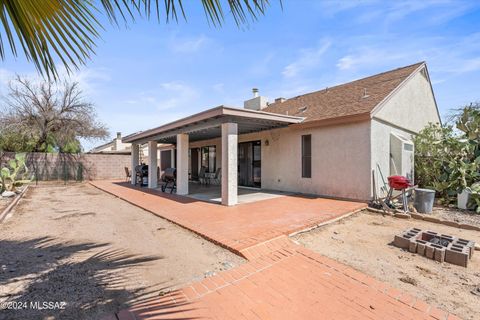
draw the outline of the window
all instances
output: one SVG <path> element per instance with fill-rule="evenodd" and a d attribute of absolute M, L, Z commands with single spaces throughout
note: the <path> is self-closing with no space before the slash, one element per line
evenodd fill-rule
<path fill-rule="evenodd" d="M 216 147 L 214 146 L 207 146 L 201 148 L 201 165 L 206 168 L 206 172 L 209 173 L 215 173 L 216 169 Z"/>
<path fill-rule="evenodd" d="M 311 178 L 311 135 L 302 135 L 302 177 L 305 178 Z"/>

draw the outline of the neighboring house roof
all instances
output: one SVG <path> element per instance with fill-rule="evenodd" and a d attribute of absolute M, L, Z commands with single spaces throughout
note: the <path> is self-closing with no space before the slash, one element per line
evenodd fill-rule
<path fill-rule="evenodd" d="M 295 116 L 305 117 L 304 123 L 311 121 L 327 121 L 331 119 L 346 118 L 363 115 L 370 115 L 373 109 L 383 101 L 405 80 L 423 65 L 424 61 L 412 65 L 396 69 L 354 81 L 302 95 L 279 102 L 272 103 L 261 111 Z"/>
<path fill-rule="evenodd" d="M 111 148 L 113 146 L 114 142 L 112 141 L 106 143 L 95 147 L 91 149 L 88 153 L 96 153 L 101 152 L 108 148 Z"/>

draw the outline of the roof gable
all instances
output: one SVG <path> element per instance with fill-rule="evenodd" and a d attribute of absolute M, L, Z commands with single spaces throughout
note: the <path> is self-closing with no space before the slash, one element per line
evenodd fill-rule
<path fill-rule="evenodd" d="M 382 73 L 329 88 L 291 98 L 281 102 L 272 103 L 261 111 L 295 116 L 305 117 L 305 122 L 323 120 L 360 115 L 363 114 L 369 114 L 376 106 L 393 93 L 395 89 L 419 68 L 425 62 L 421 62 L 415 64 Z"/>

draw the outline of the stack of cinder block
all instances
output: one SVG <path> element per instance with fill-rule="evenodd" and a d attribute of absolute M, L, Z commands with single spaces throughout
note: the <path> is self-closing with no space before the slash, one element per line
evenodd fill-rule
<path fill-rule="evenodd" d="M 417 253 L 428 258 L 433 259 L 439 262 L 446 262 L 465 267 L 468 267 L 468 261 L 472 258 L 476 244 L 472 241 L 434 232 L 429 230 L 423 231 L 417 228 L 411 228 L 398 235 L 395 236 L 394 241 L 395 246 L 408 250 L 413 253 Z M 444 245 L 431 242 L 434 238 L 441 241 Z"/>

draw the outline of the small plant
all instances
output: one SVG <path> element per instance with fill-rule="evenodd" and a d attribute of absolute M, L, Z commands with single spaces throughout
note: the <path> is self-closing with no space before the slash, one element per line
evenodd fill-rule
<path fill-rule="evenodd" d="M 475 182 L 477 183 L 472 184 L 472 186 L 465 189 L 470 193 L 469 206 L 470 207 L 476 207 L 476 212 L 479 213 L 480 213 L 480 182 Z"/>
<path fill-rule="evenodd" d="M 1 168 L 0 173 L 0 180 L 1 184 L 0 189 L 1 192 L 5 191 L 15 191 L 16 187 L 17 187 L 30 182 L 32 180 L 26 179 L 28 173 L 28 169 L 26 165 L 26 153 L 17 153 L 14 159 L 8 161 L 8 166 Z"/>

